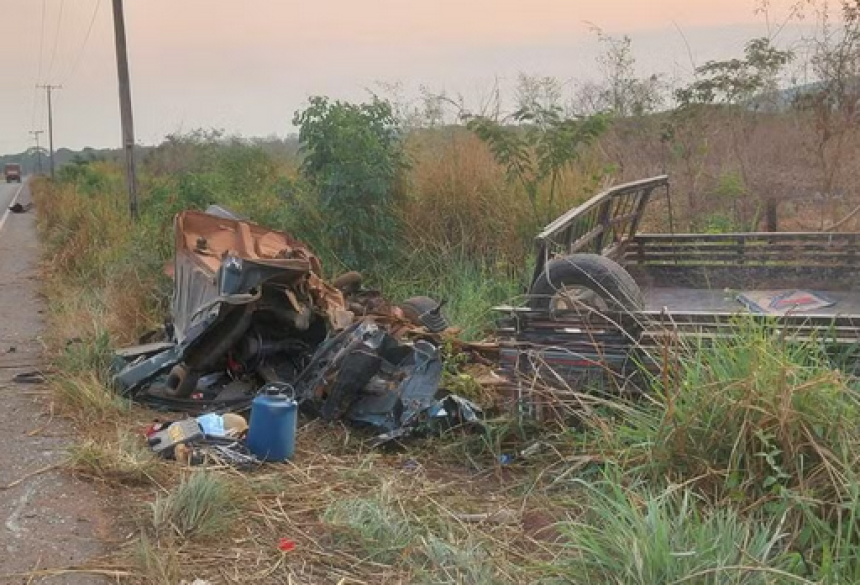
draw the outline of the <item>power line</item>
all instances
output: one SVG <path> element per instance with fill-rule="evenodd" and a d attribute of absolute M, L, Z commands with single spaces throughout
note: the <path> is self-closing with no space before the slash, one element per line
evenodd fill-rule
<path fill-rule="evenodd" d="M 35 126 L 38 100 L 37 102 L 37 86 L 41 81 L 44 46 L 46 14 L 46 0 L 42 0 L 41 7 L 41 22 L 40 29 L 39 52 L 39 57 L 37 65 L 37 74 L 33 94 L 32 106 L 31 127 Z"/>
<path fill-rule="evenodd" d="M 46 13 L 46 0 L 42 0 L 41 9 L 41 22 L 40 33 L 39 56 L 37 82 L 41 81 L 43 58 L 45 33 Z"/>
<path fill-rule="evenodd" d="M 49 79 L 51 75 L 56 54 L 58 43 L 62 19 L 65 0 L 61 0 L 57 21 L 53 46 L 48 69 L 46 77 Z"/>
<path fill-rule="evenodd" d="M 69 72 L 63 79 L 62 84 L 65 84 L 75 73 L 84 53 L 95 23 L 101 4 L 101 0 L 96 0 L 96 4 L 92 13 L 86 33 L 77 55 Z"/>

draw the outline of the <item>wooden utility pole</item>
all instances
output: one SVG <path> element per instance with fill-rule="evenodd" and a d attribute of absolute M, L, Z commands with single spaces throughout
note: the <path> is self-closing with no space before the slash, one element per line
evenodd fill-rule
<path fill-rule="evenodd" d="M 48 117 L 49 152 L 50 156 L 50 175 L 53 180 L 55 173 L 54 148 L 53 145 L 52 102 L 52 91 L 56 89 L 62 89 L 62 86 L 56 85 L 45 84 L 38 86 L 46 90 L 47 95 Z"/>
<path fill-rule="evenodd" d="M 126 38 L 123 9 L 123 0 L 112 0 L 114 21 L 117 65 L 123 146 L 125 152 L 126 166 L 126 174 L 130 213 L 132 218 L 136 219 L 138 214 L 137 203 L 136 178 L 134 151 L 134 135 L 129 72 L 126 45 Z"/>
<path fill-rule="evenodd" d="M 42 165 L 41 150 L 39 138 L 40 134 L 44 133 L 44 130 L 29 131 L 34 137 L 35 142 L 36 146 L 37 164 L 36 169 L 37 174 L 42 174 Z"/>

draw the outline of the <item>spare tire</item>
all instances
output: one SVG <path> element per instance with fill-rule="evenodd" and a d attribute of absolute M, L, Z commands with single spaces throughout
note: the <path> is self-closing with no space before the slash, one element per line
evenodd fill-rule
<path fill-rule="evenodd" d="M 600 311 L 629 312 L 640 311 L 646 308 L 641 290 L 632 277 L 621 265 L 606 257 L 594 254 L 576 254 L 555 259 L 547 263 L 543 272 L 534 282 L 529 292 L 529 308 L 548 311 L 558 309 L 557 303 L 572 305 L 581 304 Z"/>
<path fill-rule="evenodd" d="M 404 316 L 411 322 L 416 325 L 425 327 L 432 333 L 439 333 L 447 329 L 449 325 L 447 320 L 441 311 L 441 304 L 432 298 L 424 296 L 417 296 L 408 299 L 400 304 L 399 307 L 403 312 Z"/>

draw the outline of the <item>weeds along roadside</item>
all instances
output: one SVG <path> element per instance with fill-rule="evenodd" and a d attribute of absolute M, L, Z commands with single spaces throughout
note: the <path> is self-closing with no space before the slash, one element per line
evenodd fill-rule
<path fill-rule="evenodd" d="M 116 397 L 108 388 L 106 372 L 114 346 L 132 341 L 161 320 L 169 287 L 161 269 L 172 253 L 170 220 L 175 211 L 218 201 L 280 228 L 287 222 L 276 208 L 260 200 L 231 201 L 225 191 L 214 200 L 181 200 L 198 194 L 198 183 L 217 184 L 212 178 L 186 177 L 169 186 L 160 178 L 144 179 L 139 223 L 128 221 L 118 168 L 96 163 L 61 172 L 58 183 L 37 182 L 33 187 L 39 210 L 39 228 L 44 248 L 45 291 L 49 307 L 49 345 L 58 375 L 51 380 L 62 413 L 76 421 L 83 437 L 69 452 L 69 465 L 75 472 L 109 488 L 114 493 L 127 527 L 140 534 L 108 562 L 124 563 L 154 582 L 176 583 L 175 575 L 207 570 L 221 553 L 211 544 L 225 533 L 211 528 L 230 516 L 221 504 L 226 489 L 230 496 L 230 507 L 242 518 L 240 534 L 249 539 L 230 570 L 241 571 L 262 566 L 276 568 L 285 561 L 277 543 L 285 536 L 297 544 L 303 561 L 318 562 L 321 568 L 301 569 L 294 577 L 318 582 L 337 572 L 382 575 L 385 579 L 402 580 L 404 575 L 474 572 L 469 554 L 460 552 L 461 541 L 484 551 L 489 535 L 465 525 L 453 534 L 444 522 L 436 532 L 422 526 L 444 506 L 466 511 L 478 508 L 486 495 L 477 487 L 464 494 L 462 481 L 450 477 L 428 478 L 420 470 L 404 474 L 402 461 L 367 455 L 350 433 L 310 428 L 298 439 L 307 467 L 247 479 L 220 471 L 201 476 L 152 459 L 136 433 L 155 416 Z M 444 494 L 446 502 L 413 509 L 408 522 L 421 529 L 414 534 L 427 540 L 426 551 L 389 565 L 369 559 L 364 567 L 363 541 L 348 534 L 366 513 L 349 511 L 393 507 L 399 515 L 411 499 L 424 492 Z M 495 284 L 488 269 L 426 263 L 412 280 L 389 281 L 405 295 L 422 290 L 422 283 L 432 279 L 435 288 L 474 319 L 476 335 L 488 318 L 486 307 L 509 296 L 505 285 Z M 492 538 L 519 539 L 520 535 L 509 527 L 495 527 Z M 384 480 L 397 498 L 378 501 L 374 493 Z M 285 498 L 287 486 L 303 485 L 304 495 Z M 188 502 L 211 500 L 213 505 L 197 511 Z M 333 538 L 346 544 L 338 554 L 329 553 Z M 329 446 L 316 445 L 320 438 L 334 433 Z M 458 289 L 467 290 L 472 297 L 455 298 Z M 480 571 L 497 574 L 487 561 Z M 466 288 L 459 279 L 472 279 Z"/>
<path fill-rule="evenodd" d="M 233 541 L 231 571 L 270 580 L 326 581 L 353 574 L 380 581 L 563 582 L 574 579 L 597 583 L 714 583 L 851 582 L 860 577 L 857 553 L 858 487 L 854 476 L 858 415 L 852 378 L 835 370 L 816 345 L 789 345 L 766 329 L 742 330 L 736 339 L 707 350 L 692 347 L 668 386 L 656 380 L 650 398 L 630 403 L 582 395 L 587 408 L 577 427 L 533 428 L 511 420 L 491 421 L 486 436 L 456 437 L 403 454 L 368 454 L 351 431 L 308 425 L 299 436 L 299 465 L 249 478 L 224 472 L 190 473 L 151 459 L 134 432 L 152 417 L 110 394 L 103 374 L 115 344 L 131 341 L 160 320 L 169 286 L 161 270 L 171 253 L 171 213 L 217 200 L 266 223 L 289 229 L 295 208 L 275 204 L 266 185 L 236 201 L 215 173 L 181 177 L 173 184 L 159 177 L 145 179 L 142 220 L 134 226 L 126 218 L 119 170 L 96 163 L 53 185 L 35 185 L 45 257 L 52 355 L 61 374 L 52 381 L 59 401 L 86 435 L 70 452 L 73 469 L 141 502 L 130 521 L 137 536 L 118 556 L 151 582 L 175 583 L 177 576 L 201 576 L 223 557 L 224 538 Z M 459 249 L 431 254 L 440 247 L 428 236 L 421 251 L 380 281 L 388 291 L 405 296 L 428 286 L 439 296 L 449 293 L 454 322 L 481 330 L 489 304 L 505 300 L 518 289 L 508 264 L 470 264 L 471 254 Z M 529 462 L 500 465 L 499 458 L 537 440 L 546 448 Z M 277 548 L 281 538 L 295 545 L 304 568 Z M 489 503 L 497 514 L 476 522 L 466 517 L 485 514 Z"/>

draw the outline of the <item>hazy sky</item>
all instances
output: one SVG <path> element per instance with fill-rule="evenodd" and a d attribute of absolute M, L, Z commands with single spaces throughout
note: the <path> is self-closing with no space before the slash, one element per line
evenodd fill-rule
<path fill-rule="evenodd" d="M 498 78 L 512 80 L 519 71 L 568 79 L 594 77 L 598 48 L 587 22 L 596 24 L 611 34 L 630 34 L 641 73 L 683 74 L 691 69 L 687 43 L 696 62 L 738 55 L 746 39 L 765 30 L 764 19 L 754 14 L 754 0 L 318 0 L 125 0 L 127 30 L 137 141 L 151 144 L 171 132 L 211 126 L 253 136 L 290 133 L 292 113 L 311 95 L 324 94 L 359 100 L 376 81 L 401 82 L 412 91 L 422 84 L 477 99 Z M 32 144 L 29 129 L 46 129 L 44 91 L 35 92 L 34 83 L 62 83 L 63 89 L 55 93 L 55 147 L 118 146 L 120 142 L 111 0 L 1 0 L 3 22 L 0 43 L 3 76 L 0 85 L 0 152 L 20 151 Z M 772 0 L 775 20 L 791 0 Z M 84 48 L 84 40 L 94 13 L 92 31 Z"/>

